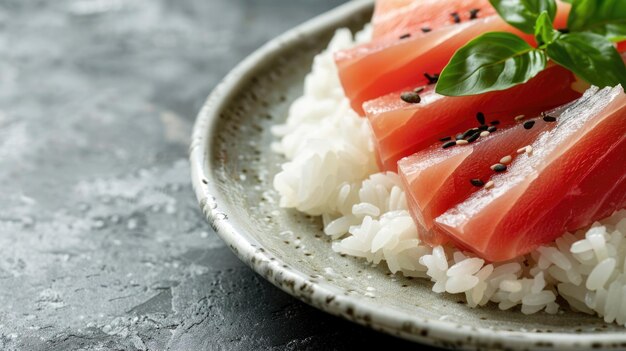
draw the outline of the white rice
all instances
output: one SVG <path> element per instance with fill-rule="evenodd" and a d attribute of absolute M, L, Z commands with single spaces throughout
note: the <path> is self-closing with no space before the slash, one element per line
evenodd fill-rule
<path fill-rule="evenodd" d="M 325 233 L 334 239 L 332 249 L 340 253 L 362 258 L 374 264 L 385 262 L 391 272 L 428 279 L 434 282 L 432 290 L 438 293 L 464 294 L 469 307 L 482 306 L 492 301 L 505 311 L 518 306 L 522 313 L 530 314 L 542 311 L 552 314 L 559 312 L 556 296 L 561 296 L 571 309 L 604 317 L 605 321 L 626 325 L 626 210 L 622 210 L 584 230 L 565 234 L 550 245 L 544 246 L 525 256 L 508 262 L 489 264 L 469 253 L 461 252 L 451 247 L 430 247 L 420 242 L 415 225 L 407 210 L 406 198 L 398 175 L 391 172 L 379 172 L 375 159 L 374 149 L 367 121 L 352 111 L 343 93 L 331 53 L 368 40 L 370 31 L 367 27 L 354 38 L 347 29 L 338 30 L 327 49 L 315 58 L 312 72 L 306 77 L 303 95 L 292 104 L 286 124 L 275 127 L 273 131 L 280 140 L 273 145 L 276 152 L 283 153 L 288 160 L 274 179 L 274 186 L 280 196 L 280 206 L 287 208 L 295 208 L 308 214 L 322 216 Z"/>

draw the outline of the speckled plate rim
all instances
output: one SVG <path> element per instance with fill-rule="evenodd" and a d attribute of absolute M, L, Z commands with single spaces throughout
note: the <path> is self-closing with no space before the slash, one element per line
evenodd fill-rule
<path fill-rule="evenodd" d="M 315 18 L 275 38 L 249 56 L 227 75 L 211 94 L 199 113 L 194 127 L 190 149 L 190 160 L 192 184 L 201 208 L 213 228 L 240 259 L 277 287 L 307 303 L 330 313 L 378 330 L 410 340 L 441 347 L 469 349 L 621 349 L 626 348 L 626 333 L 578 334 L 521 332 L 472 327 L 413 314 L 375 302 L 363 296 L 341 294 L 338 288 L 327 282 L 312 282 L 309 276 L 291 267 L 279 257 L 274 256 L 266 250 L 238 224 L 247 219 L 230 216 L 233 206 L 223 194 L 214 179 L 209 157 L 218 117 L 235 95 L 260 66 L 274 59 L 282 51 L 311 35 L 332 28 L 336 28 L 353 14 L 363 11 L 372 6 L 373 0 L 359 0 L 350 2 Z"/>

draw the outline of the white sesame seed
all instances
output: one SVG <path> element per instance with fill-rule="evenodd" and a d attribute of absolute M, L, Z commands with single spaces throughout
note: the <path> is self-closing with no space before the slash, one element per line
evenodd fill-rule
<path fill-rule="evenodd" d="M 525 150 L 528 155 L 531 156 L 533 151 L 533 147 L 529 145 L 525 148 L 527 149 Z"/>
<path fill-rule="evenodd" d="M 493 187 L 494 186 L 494 182 L 492 181 L 488 181 L 484 186 L 485 189 L 489 189 Z"/>
<path fill-rule="evenodd" d="M 467 140 L 459 139 L 461 140 L 457 140 L 456 143 L 458 145 L 465 145 L 469 143 Z"/>
<path fill-rule="evenodd" d="M 516 121 L 520 121 L 524 119 L 525 117 L 525 115 L 519 115 L 515 117 L 514 120 Z"/>
<path fill-rule="evenodd" d="M 504 165 L 511 163 L 512 159 L 513 158 L 509 155 L 508 155 L 504 157 L 500 160 L 501 165 L 502 164 L 506 164 Z"/>
<path fill-rule="evenodd" d="M 489 135 L 491 133 L 488 131 L 482 131 L 480 134 L 481 137 L 485 137 Z"/>
<path fill-rule="evenodd" d="M 517 150 L 517 154 L 522 154 L 526 152 L 526 147 L 523 147 Z"/>

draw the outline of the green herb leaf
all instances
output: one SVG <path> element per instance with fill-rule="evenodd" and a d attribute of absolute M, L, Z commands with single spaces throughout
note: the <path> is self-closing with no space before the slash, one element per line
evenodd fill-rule
<path fill-rule="evenodd" d="M 560 65 L 565 67 L 579 76 L 588 82 L 599 87 L 614 86 L 621 84 L 626 87 L 626 67 L 620 55 L 617 51 L 612 43 L 603 36 L 592 33 L 584 32 L 582 33 L 573 33 L 561 35 L 552 43 L 547 46 L 547 53 L 550 58 Z"/>
<path fill-rule="evenodd" d="M 571 4 L 573 1 L 574 0 L 560 0 L 563 2 Z"/>
<path fill-rule="evenodd" d="M 620 41 L 626 39 L 626 0 L 574 0 L 568 20 L 568 27 L 572 32 L 590 31 L 604 36 L 614 41 Z"/>
<path fill-rule="evenodd" d="M 508 23 L 526 33 L 533 34 L 537 17 L 545 10 L 548 14 L 551 21 L 555 19 L 557 8 L 555 0 L 490 0 L 490 2 L 494 7 L 500 16 Z"/>
<path fill-rule="evenodd" d="M 523 40 L 514 34 L 501 32 L 492 32 L 479 36 L 457 51 L 440 75 L 436 89 L 437 93 L 449 96 L 456 96 L 473 95 L 498 90 L 504 90 L 527 81 L 539 73 L 545 68 L 547 59 L 543 51 L 535 49 Z"/>
<path fill-rule="evenodd" d="M 545 10 L 537 19 L 535 27 L 535 37 L 540 47 L 544 45 L 548 44 L 554 41 L 558 36 L 559 32 L 554 30 L 553 24 L 549 17 L 548 13 Z"/>

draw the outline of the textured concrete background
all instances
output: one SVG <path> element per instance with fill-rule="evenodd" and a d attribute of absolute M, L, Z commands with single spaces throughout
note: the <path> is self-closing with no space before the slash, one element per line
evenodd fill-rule
<path fill-rule="evenodd" d="M 84 350 L 307 349 L 351 349 L 377 342 L 389 342 L 391 348 L 409 345 L 322 313 L 295 300 L 262 280 L 233 256 L 202 218 L 189 184 L 187 156 L 188 139 L 194 117 L 208 93 L 228 70 L 260 44 L 289 28 L 344 1 L 337 0 L 0 0 L 0 229 L 0 349 L 47 350 Z"/>

